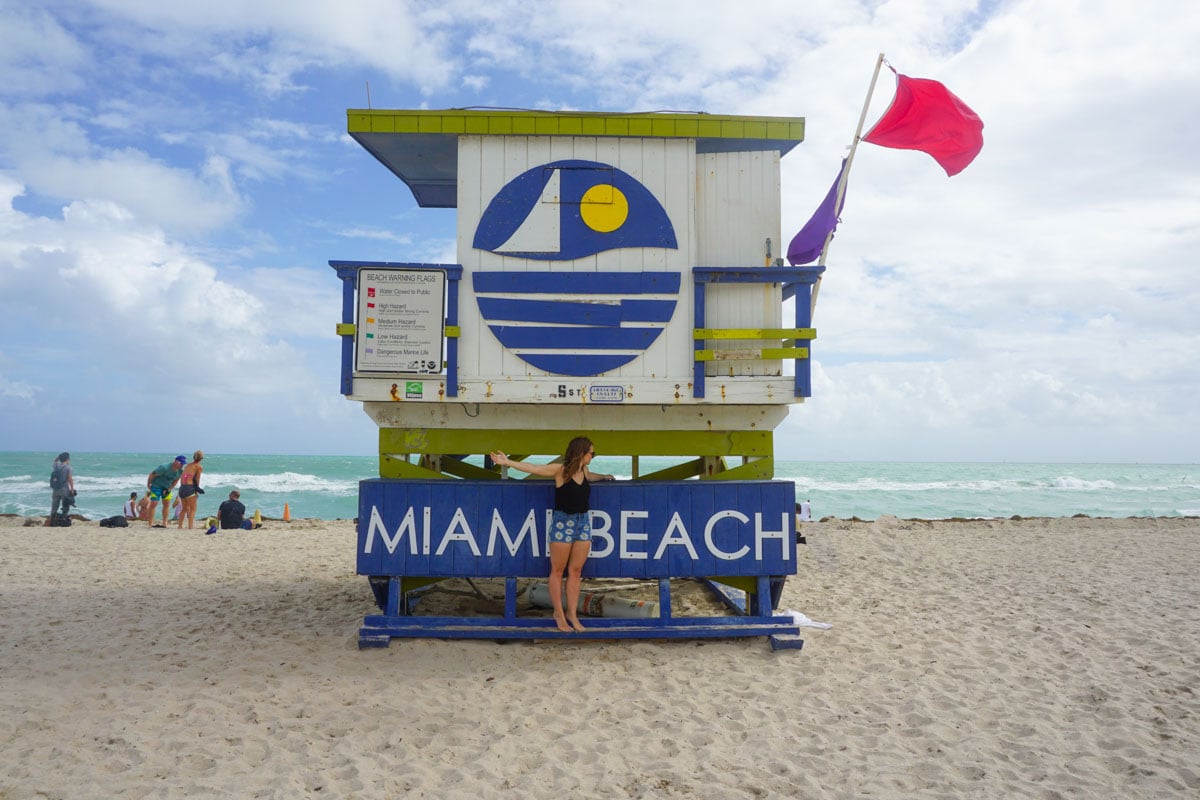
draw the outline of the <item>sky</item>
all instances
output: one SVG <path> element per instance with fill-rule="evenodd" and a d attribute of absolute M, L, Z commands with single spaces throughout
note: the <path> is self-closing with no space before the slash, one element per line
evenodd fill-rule
<path fill-rule="evenodd" d="M 782 243 L 790 239 L 822 200 L 853 138 L 879 52 L 902 74 L 942 81 L 983 119 L 985 145 L 976 162 L 951 179 L 926 154 L 860 145 L 816 308 L 812 396 L 776 430 L 777 459 L 903 461 L 1200 462 L 1200 158 L 1195 142 L 1200 113 L 1200 18 L 1184 0 L 990 0 L 749 0 L 637 1 L 399 0 L 166 3 L 156 0 L 0 0 L 0 450 L 373 455 L 378 431 L 360 407 L 339 394 L 341 289 L 330 259 L 454 263 L 454 210 L 419 209 L 406 187 L 346 134 L 346 109 L 493 107 L 624 112 L 666 110 L 806 118 L 806 140 L 782 159 Z M 868 129 L 893 97 L 894 78 L 885 68 L 867 110 Z"/>

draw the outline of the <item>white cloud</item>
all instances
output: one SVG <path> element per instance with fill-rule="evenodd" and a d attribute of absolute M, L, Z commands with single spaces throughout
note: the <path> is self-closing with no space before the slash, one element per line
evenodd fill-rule
<path fill-rule="evenodd" d="M 341 430 L 370 430 L 357 407 L 335 396 L 340 289 L 324 262 L 346 251 L 404 253 L 403 260 L 457 261 L 445 217 L 414 211 L 405 189 L 342 132 L 342 109 L 361 103 L 363 80 L 370 80 L 376 107 L 510 106 L 628 110 L 668 108 L 807 117 L 806 141 L 783 159 L 783 245 L 822 198 L 853 135 L 875 58 L 882 49 L 901 73 L 942 80 L 985 119 L 985 151 L 964 173 L 949 180 L 925 154 L 861 146 L 817 307 L 815 397 L 792 413 L 778 438 L 799 456 L 1188 460 L 1196 453 L 1200 281 L 1193 265 L 1200 246 L 1200 165 L 1193 144 L 1200 21 L 1185 2 L 905 0 L 811 4 L 769 0 L 749 6 L 706 0 L 685 8 L 666 2 L 393 2 L 253 4 L 221 0 L 200 5 L 131 0 L 94 2 L 7 3 L 0 17 L 0 305 L 5 311 L 0 404 L 66 403 L 56 369 L 118 377 L 105 410 L 119 416 L 132 388 L 170 407 L 170 389 L 183 386 L 245 430 L 277 433 L 306 412 Z M 893 79 L 885 69 L 866 119 L 869 126 L 891 98 Z M 67 329 L 67 343 L 30 334 Z"/>

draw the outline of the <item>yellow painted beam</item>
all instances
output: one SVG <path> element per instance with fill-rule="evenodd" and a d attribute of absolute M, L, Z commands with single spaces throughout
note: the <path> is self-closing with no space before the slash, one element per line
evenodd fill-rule
<path fill-rule="evenodd" d="M 798 339 L 811 340 L 816 338 L 816 331 L 812 328 L 773 328 L 751 329 L 737 329 L 695 328 L 693 332 L 693 338 L 697 340 L 764 339 Z"/>

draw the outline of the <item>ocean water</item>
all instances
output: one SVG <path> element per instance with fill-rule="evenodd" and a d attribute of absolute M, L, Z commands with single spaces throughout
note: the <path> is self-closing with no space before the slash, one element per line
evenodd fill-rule
<path fill-rule="evenodd" d="M 1200 465 L 948 463 L 916 462 L 814 462 L 784 461 L 776 463 L 776 478 L 795 481 L 798 500 L 811 500 L 814 517 L 876 519 L 882 515 L 920 519 L 1038 517 L 1200 516 Z M 237 487 L 249 512 L 260 510 L 264 517 L 281 518 L 285 502 L 294 518 L 351 519 L 357 516 L 358 481 L 377 476 L 378 457 L 246 455 L 206 454 L 197 516 L 213 515 L 230 490 Z M 78 499 L 73 511 L 93 520 L 118 514 L 131 491 L 143 492 L 147 473 L 176 454 L 71 453 Z M 33 516 L 48 515 L 50 502 L 49 473 L 56 453 L 0 452 L 0 513 Z M 596 458 L 594 469 L 629 478 L 631 466 L 628 458 Z M 643 474 L 678 462 L 673 458 L 641 458 L 640 469 Z"/>

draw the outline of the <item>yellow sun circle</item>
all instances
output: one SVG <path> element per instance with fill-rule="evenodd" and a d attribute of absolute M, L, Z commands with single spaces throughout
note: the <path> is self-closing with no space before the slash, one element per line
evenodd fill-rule
<path fill-rule="evenodd" d="M 598 184 L 588 189 L 581 199 L 580 213 L 583 221 L 589 228 L 598 232 L 607 233 L 618 229 L 628 218 L 628 201 L 620 190 L 609 184 Z"/>

